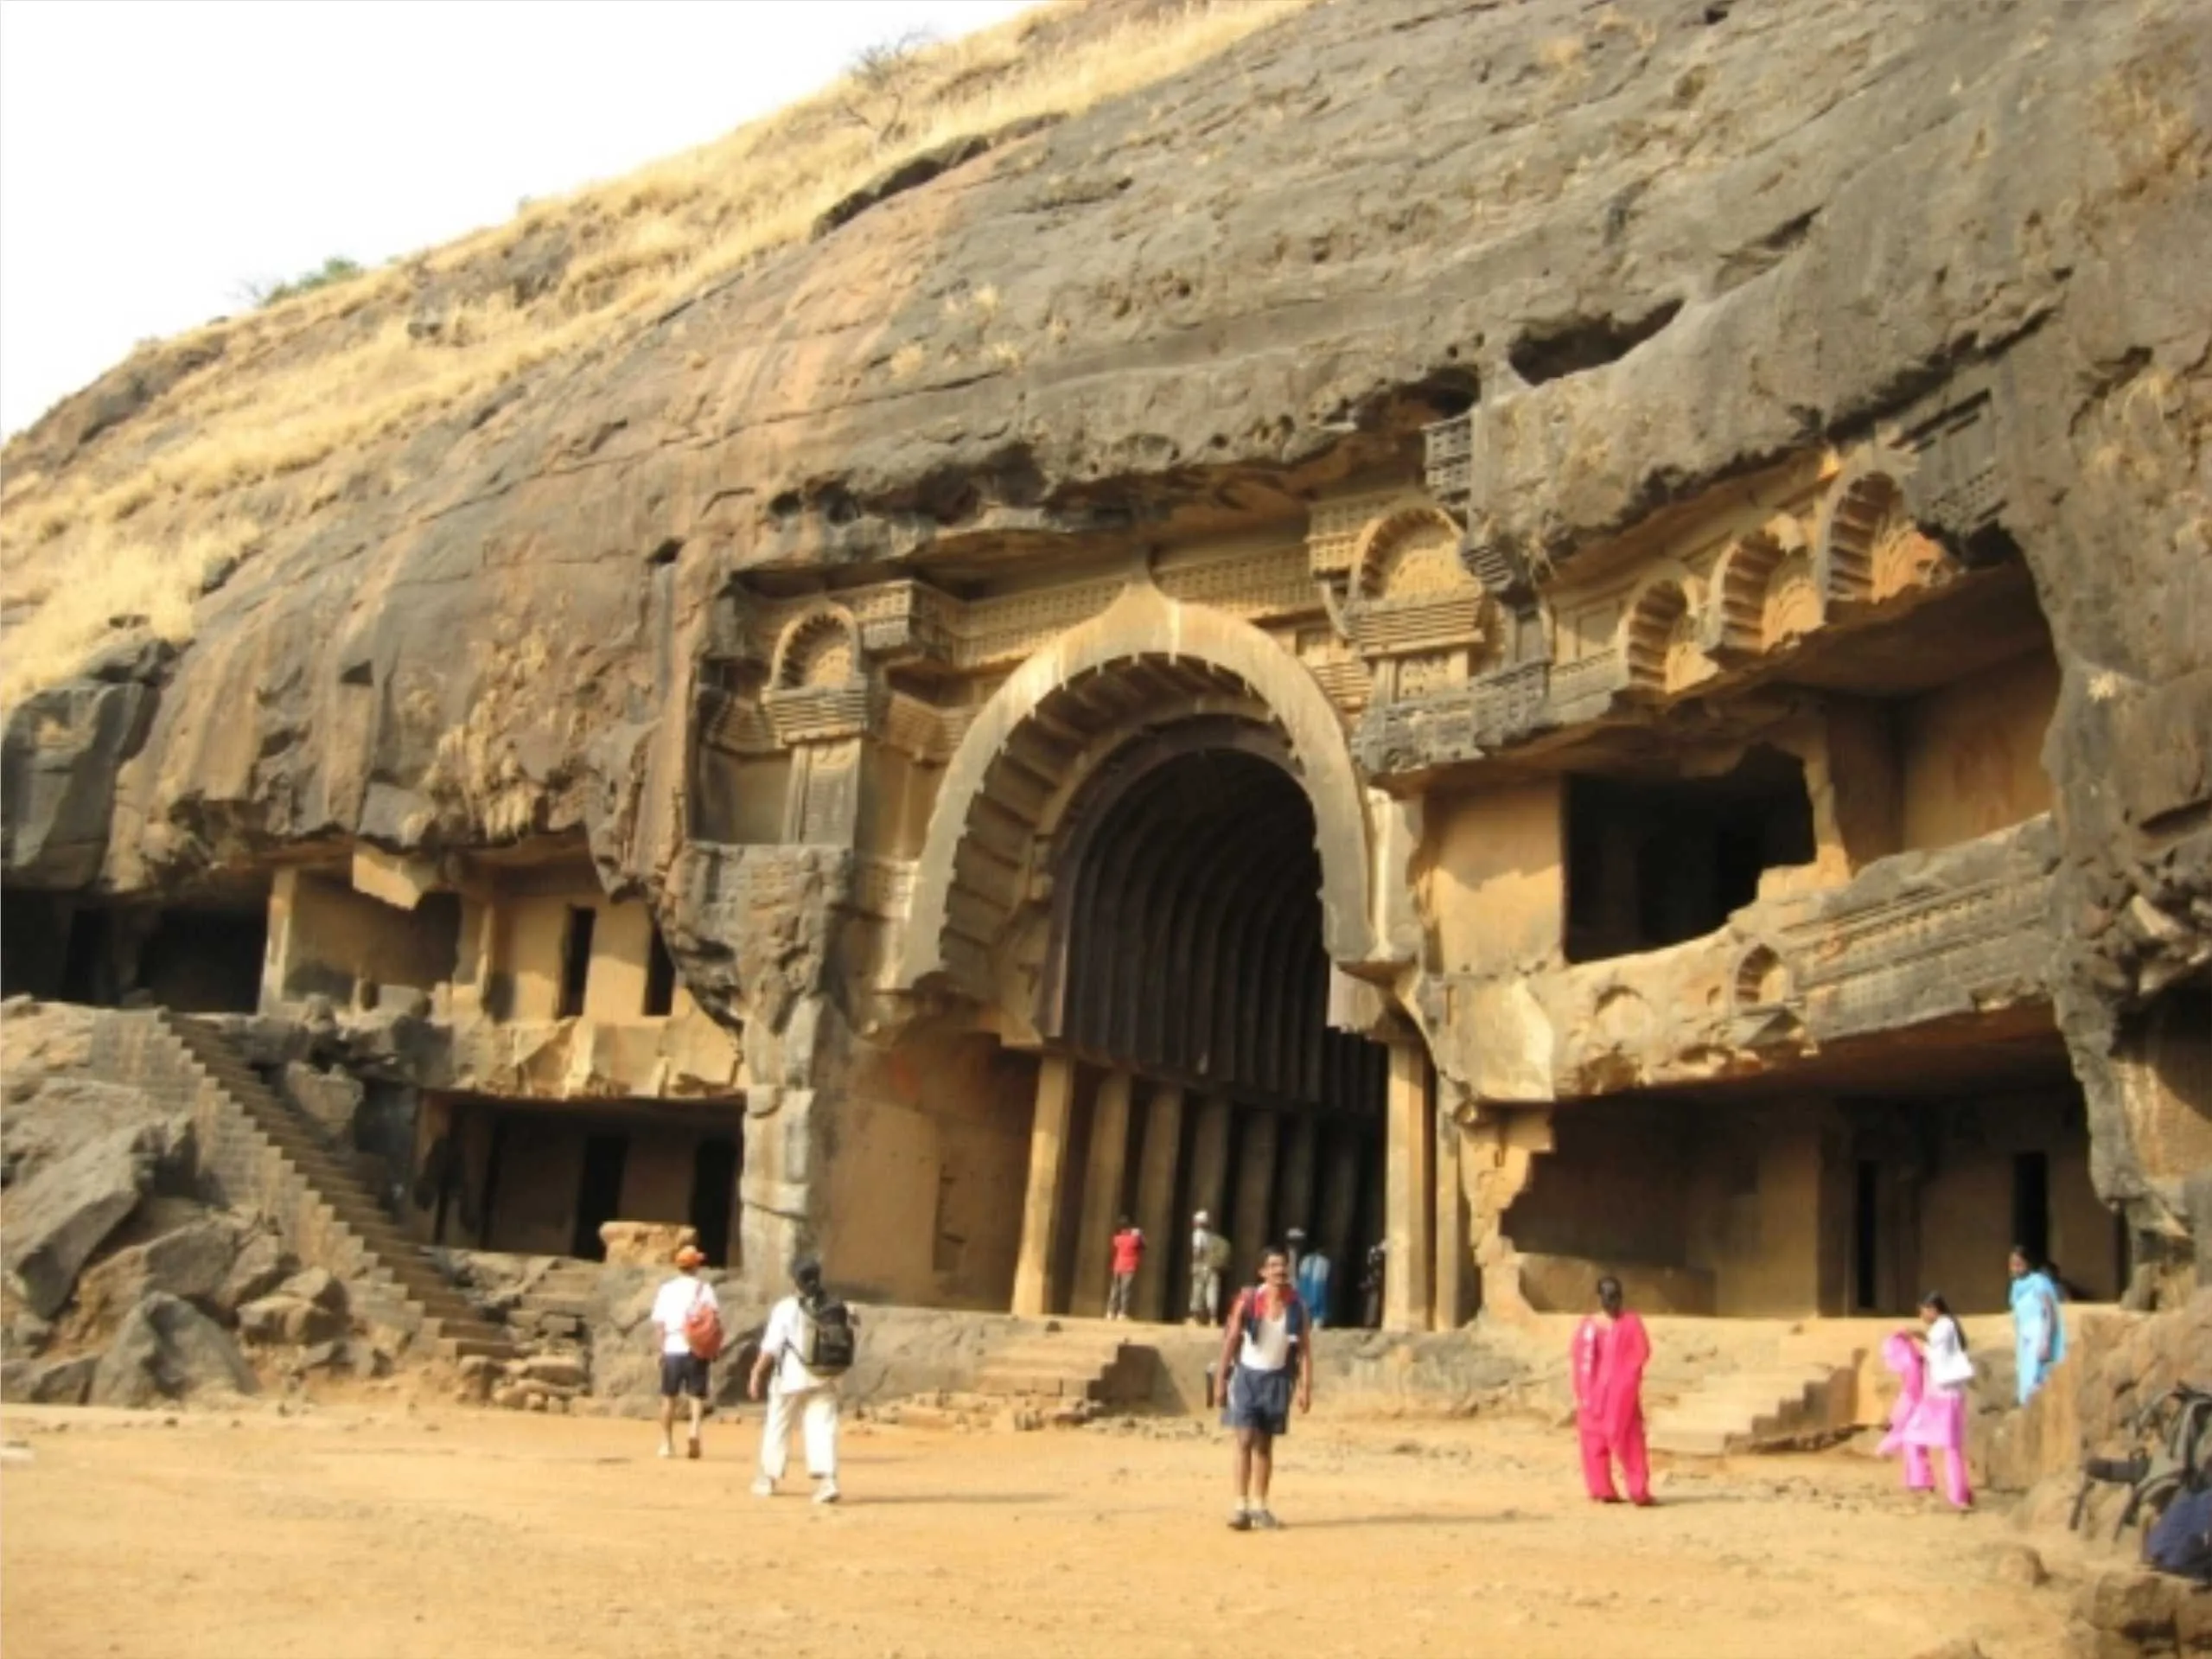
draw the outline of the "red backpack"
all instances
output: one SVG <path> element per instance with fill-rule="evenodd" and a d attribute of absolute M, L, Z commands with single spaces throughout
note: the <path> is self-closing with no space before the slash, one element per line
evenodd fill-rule
<path fill-rule="evenodd" d="M 685 1317 L 683 1328 L 685 1338 L 692 1356 L 704 1361 L 712 1361 L 719 1356 L 724 1343 L 724 1330 L 717 1308 L 704 1296 L 704 1286 L 701 1285 Z"/>

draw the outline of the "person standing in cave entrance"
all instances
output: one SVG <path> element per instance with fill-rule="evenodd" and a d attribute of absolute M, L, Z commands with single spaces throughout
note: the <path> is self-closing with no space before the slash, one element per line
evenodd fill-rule
<path fill-rule="evenodd" d="M 1194 1214 L 1191 1240 L 1190 1278 L 1188 1314 L 1189 1324 L 1213 1325 L 1220 1320 L 1221 1277 L 1230 1259 L 1230 1241 L 1213 1230 L 1208 1211 L 1202 1209 Z"/>
<path fill-rule="evenodd" d="M 1317 1246 L 1309 1250 L 1303 1247 L 1305 1235 L 1295 1229 L 1291 1236 L 1296 1241 L 1293 1246 L 1294 1260 L 1293 1283 L 1316 1330 L 1329 1324 L 1329 1311 L 1332 1264 L 1327 1254 Z"/>
<path fill-rule="evenodd" d="M 1140 1269 L 1145 1246 L 1144 1233 L 1125 1215 L 1120 1217 L 1111 1243 L 1111 1277 L 1106 1316 L 1111 1320 L 1127 1320 L 1132 1303 L 1134 1281 Z"/>
<path fill-rule="evenodd" d="M 1367 1252 L 1359 1287 L 1361 1294 L 1361 1325 L 1367 1329 L 1378 1329 L 1381 1324 L 1388 1249 L 1387 1240 L 1378 1240 Z"/>
<path fill-rule="evenodd" d="M 1591 1500 L 1610 1504 L 1621 1501 L 1614 1487 L 1611 1463 L 1619 1459 L 1631 1502 L 1639 1506 L 1652 1505 L 1641 1394 L 1641 1380 L 1652 1350 L 1640 1316 L 1625 1310 L 1622 1286 L 1610 1274 L 1598 1280 L 1599 1313 L 1585 1318 L 1576 1331 L 1571 1353 L 1578 1432 L 1586 1489 Z"/>
<path fill-rule="evenodd" d="M 2065 1356 L 2066 1344 L 2060 1292 L 2055 1271 L 2023 1246 L 2013 1248 L 2007 1263 L 2011 1277 L 2010 1304 L 2016 1336 L 2018 1403 L 2024 1407 L 2041 1386 L 2052 1368 Z"/>

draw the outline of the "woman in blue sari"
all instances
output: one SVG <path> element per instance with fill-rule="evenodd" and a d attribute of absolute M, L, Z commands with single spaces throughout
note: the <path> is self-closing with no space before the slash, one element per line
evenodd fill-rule
<path fill-rule="evenodd" d="M 2047 1266 L 2033 1258 L 2025 1247 L 2016 1247 L 2008 1260 L 2011 1276 L 2010 1305 L 2015 1327 L 2018 1402 L 2024 1407 L 2065 1352 L 2065 1335 L 2060 1294 L 2056 1278 Z"/>

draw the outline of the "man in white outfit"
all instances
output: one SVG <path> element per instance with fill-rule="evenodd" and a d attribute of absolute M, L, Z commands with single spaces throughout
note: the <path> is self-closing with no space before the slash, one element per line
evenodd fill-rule
<path fill-rule="evenodd" d="M 798 1292 L 781 1299 L 772 1310 L 749 1380 L 749 1397 L 761 1401 L 766 1384 L 768 1407 L 760 1452 L 760 1473 L 750 1490 L 756 1497 L 773 1496 L 787 1465 L 787 1443 L 794 1418 L 800 1419 L 808 1473 L 816 1483 L 813 1501 L 820 1504 L 838 1502 L 837 1447 L 840 1407 L 836 1377 L 819 1375 L 804 1362 L 811 1312 L 825 1305 L 819 1265 L 804 1259 L 794 1266 L 793 1279 Z"/>

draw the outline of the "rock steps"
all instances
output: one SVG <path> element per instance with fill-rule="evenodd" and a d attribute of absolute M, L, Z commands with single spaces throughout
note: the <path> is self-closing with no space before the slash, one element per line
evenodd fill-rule
<path fill-rule="evenodd" d="M 94 1044 L 99 1067 L 193 1114 L 203 1166 L 233 1200 L 270 1212 L 296 1255 L 352 1280 L 367 1308 L 409 1330 L 449 1360 L 472 1356 L 504 1359 L 515 1351 L 505 1331 L 482 1318 L 388 1217 L 367 1187 L 252 1071 L 214 1029 L 165 1009 L 108 1014 Z"/>
<path fill-rule="evenodd" d="M 1806 1340 L 1784 1339 L 1773 1358 L 1715 1378 L 1689 1390 L 1653 1415 L 1648 1437 L 1652 1449 L 1678 1455 L 1715 1456 L 1796 1444 L 1829 1433 L 1850 1419 L 1863 1347 L 1840 1345 L 1823 1332 Z"/>

